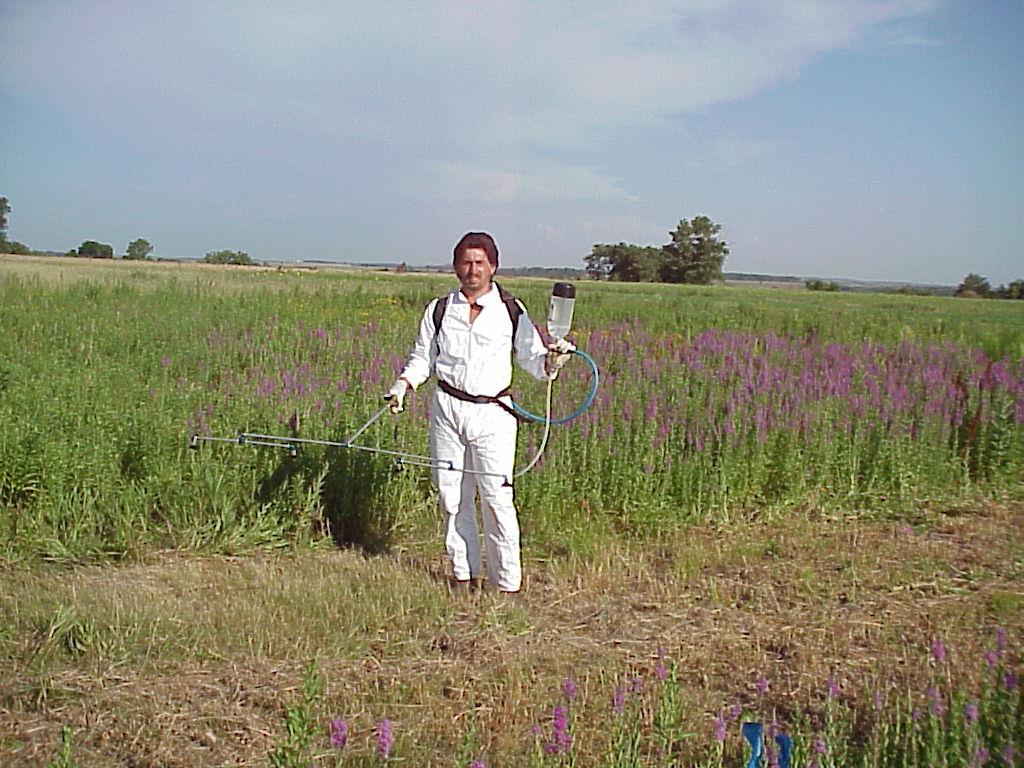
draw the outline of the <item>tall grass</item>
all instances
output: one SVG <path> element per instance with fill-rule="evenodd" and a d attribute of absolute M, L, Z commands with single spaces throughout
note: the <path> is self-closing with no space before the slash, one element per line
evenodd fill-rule
<path fill-rule="evenodd" d="M 167 546 L 228 553 L 331 539 L 376 550 L 396 541 L 432 540 L 437 525 L 428 478 L 423 470 L 398 471 L 387 459 L 354 451 L 305 449 L 297 455 L 224 445 L 188 451 L 189 433 L 232 435 L 242 430 L 342 439 L 367 420 L 402 363 L 424 304 L 453 284 L 450 278 L 414 276 L 199 272 L 203 279 L 160 278 L 142 269 L 100 281 L 65 282 L 7 275 L 0 281 L 0 550 L 5 558 L 121 555 Z M 601 364 L 603 380 L 597 403 L 583 417 L 556 432 L 540 466 L 517 483 L 527 533 L 537 548 L 595 550 L 604 536 L 645 535 L 751 508 L 817 505 L 856 511 L 972 494 L 1018 492 L 1024 458 L 1024 317 L 1014 304 L 901 297 L 825 296 L 746 289 L 587 285 L 581 287 L 575 338 Z M 367 444 L 425 452 L 429 395 L 413 395 L 407 415 L 383 420 L 364 436 Z M 556 411 L 569 412 L 586 392 L 586 369 L 574 363 L 556 384 Z M 508 281 L 541 321 L 549 285 L 533 281 Z M 520 375 L 518 395 L 529 409 L 539 410 L 543 390 Z M 519 456 L 533 456 L 538 429 L 523 427 Z"/>

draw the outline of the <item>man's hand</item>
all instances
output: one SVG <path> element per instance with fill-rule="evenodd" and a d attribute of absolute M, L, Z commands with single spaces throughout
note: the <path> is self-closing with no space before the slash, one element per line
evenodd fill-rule
<path fill-rule="evenodd" d="M 404 411 L 404 399 L 409 386 L 405 379 L 398 379 L 391 387 L 385 395 L 383 399 L 390 403 L 390 409 L 393 414 L 398 414 Z"/>
<path fill-rule="evenodd" d="M 548 346 L 548 353 L 545 362 L 545 370 L 551 380 L 556 378 L 559 372 L 569 361 L 576 347 L 565 339 L 560 339 Z"/>

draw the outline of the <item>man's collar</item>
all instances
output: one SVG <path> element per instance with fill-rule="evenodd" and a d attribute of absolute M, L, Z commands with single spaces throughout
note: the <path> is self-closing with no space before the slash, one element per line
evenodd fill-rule
<path fill-rule="evenodd" d="M 474 302 L 470 302 L 460 289 L 457 293 L 456 300 L 461 303 L 474 303 L 480 306 L 485 306 L 501 300 L 496 286 L 492 280 L 489 291 L 481 296 Z"/>

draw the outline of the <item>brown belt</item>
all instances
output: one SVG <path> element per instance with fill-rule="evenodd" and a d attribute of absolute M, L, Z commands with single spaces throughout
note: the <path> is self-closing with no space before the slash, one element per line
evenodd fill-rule
<path fill-rule="evenodd" d="M 520 417 L 513 408 L 499 398 L 511 395 L 511 389 L 505 388 L 495 396 L 477 395 L 473 395 L 463 391 L 453 386 L 442 379 L 438 378 L 437 383 L 439 389 L 454 398 L 466 402 L 481 404 L 493 403 L 499 406 L 519 420 Z"/>

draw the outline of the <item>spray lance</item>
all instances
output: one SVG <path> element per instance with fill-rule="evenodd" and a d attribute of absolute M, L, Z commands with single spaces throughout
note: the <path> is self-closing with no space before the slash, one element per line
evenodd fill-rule
<path fill-rule="evenodd" d="M 552 425 L 565 424 L 581 415 L 594 401 L 599 384 L 599 372 L 595 361 L 587 354 L 564 340 L 571 328 L 575 299 L 575 287 L 572 283 L 556 282 L 553 287 L 550 299 L 547 321 L 548 332 L 555 340 L 549 347 L 554 355 L 560 350 L 578 357 L 588 364 L 591 370 L 591 381 L 588 393 L 582 404 L 575 411 L 564 417 L 552 418 L 551 411 L 553 378 L 548 379 L 545 414 L 541 416 L 527 411 L 513 401 L 511 408 L 522 419 L 546 425 L 538 452 L 527 465 L 512 476 L 516 479 L 534 467 L 544 452 Z M 376 453 L 392 457 L 399 468 L 406 465 L 428 467 L 446 471 L 501 477 L 507 485 L 511 485 L 511 479 L 503 475 L 457 466 L 451 461 L 439 460 L 429 456 L 356 444 L 357 439 L 391 407 L 387 404 L 372 415 L 370 419 L 346 440 L 339 441 L 247 432 L 241 432 L 235 437 L 220 437 L 191 434 L 189 447 L 197 451 L 202 442 L 215 442 L 284 449 L 294 458 L 300 445 L 328 446 Z"/>

